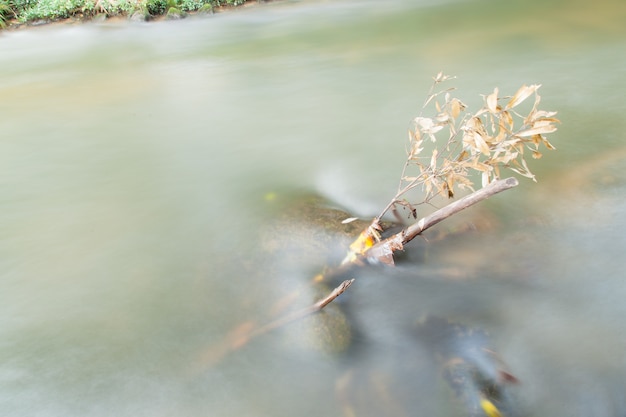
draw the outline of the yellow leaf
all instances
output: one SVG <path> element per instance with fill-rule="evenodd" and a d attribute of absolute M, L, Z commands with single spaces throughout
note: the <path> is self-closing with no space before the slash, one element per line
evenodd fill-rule
<path fill-rule="evenodd" d="M 345 258 L 343 259 L 342 264 L 351 263 L 357 260 L 358 255 L 362 255 L 374 245 L 379 237 L 375 231 L 370 227 L 369 227 L 362 231 L 355 241 L 353 241 L 349 247 L 349 250 Z"/>
<path fill-rule="evenodd" d="M 515 94 L 507 104 L 505 108 L 508 110 L 515 107 L 521 103 L 525 100 L 531 95 L 536 92 L 540 85 L 531 85 L 529 86 L 523 85 Z"/>
<path fill-rule="evenodd" d="M 491 401 L 481 395 L 480 402 L 481 407 L 485 413 L 488 417 L 501 417 L 502 415 L 500 411 L 498 409 Z"/>

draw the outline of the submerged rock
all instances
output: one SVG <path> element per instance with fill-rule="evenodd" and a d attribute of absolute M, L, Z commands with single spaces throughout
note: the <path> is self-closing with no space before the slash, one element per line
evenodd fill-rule
<path fill-rule="evenodd" d="M 352 339 L 352 334 L 351 323 L 339 304 L 332 302 L 321 310 L 303 318 L 299 321 L 290 325 L 283 332 L 284 340 L 290 347 L 305 351 L 311 351 L 326 354 L 337 354 L 345 351 L 350 347 Z M 330 287 L 323 284 L 317 284 L 313 290 L 312 295 L 309 299 L 311 305 L 327 295 L 331 291 Z"/>
<path fill-rule="evenodd" d="M 503 411 L 508 416 L 516 415 L 517 408 L 508 390 L 511 383 L 516 383 L 517 379 L 505 369 L 504 365 L 490 344 L 489 336 L 486 331 L 451 322 L 443 318 L 432 316 L 428 316 L 418 324 L 416 332 L 421 342 L 428 347 L 441 365 L 443 377 L 453 391 L 455 396 L 469 413 L 473 417 L 481 417 L 485 415 L 492 417 L 502 415 Z"/>
<path fill-rule="evenodd" d="M 307 268 L 318 267 L 320 271 L 325 266 L 333 265 L 340 261 L 345 255 L 350 244 L 370 222 L 359 219 L 346 224 L 341 222 L 352 216 L 348 213 L 320 197 L 315 195 L 306 195 L 285 203 L 276 202 L 276 216 L 261 228 L 259 245 L 264 252 L 272 255 L 280 263 L 284 266 L 300 268 Z"/>
<path fill-rule="evenodd" d="M 325 268 L 335 266 L 344 257 L 349 245 L 370 222 L 358 220 L 345 224 L 341 222 L 352 216 L 317 195 L 305 195 L 286 202 L 273 202 L 274 215 L 259 231 L 259 248 L 262 254 L 262 273 L 288 281 L 280 288 L 287 289 L 284 298 L 292 298 L 292 305 L 285 311 L 292 311 L 312 305 L 329 294 L 337 283 L 313 278 Z M 338 303 L 332 302 L 321 310 L 290 325 L 285 333 L 289 344 L 301 349 L 335 353 L 342 352 L 349 347 L 352 334 L 349 321 Z"/>

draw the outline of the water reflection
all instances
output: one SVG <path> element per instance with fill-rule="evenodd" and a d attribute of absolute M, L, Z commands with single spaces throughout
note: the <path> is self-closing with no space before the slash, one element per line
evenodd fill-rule
<path fill-rule="evenodd" d="M 624 222 L 623 131 L 624 7 L 617 1 L 600 6 L 583 3 L 540 5 L 542 30 L 531 33 L 530 4 L 494 6 L 483 2 L 435 4 L 397 1 L 393 7 L 359 3 L 275 5 L 209 19 L 141 26 L 49 28 L 2 34 L 1 49 L 0 231 L 0 413 L 13 416 L 338 415 L 466 415 L 432 353 L 415 333 L 420 319 L 435 316 L 487 332 L 491 343 L 520 383 L 510 390 L 519 415 L 594 416 L 624 415 L 625 334 L 622 323 Z M 545 107 L 559 110 L 563 125 L 554 141 L 558 151 L 533 164 L 540 184 L 525 183 L 440 226 L 446 237 L 417 241 L 398 270 L 366 270 L 337 302 L 351 322 L 352 345 L 341 354 L 329 354 L 295 342 L 311 324 L 307 321 L 267 335 L 208 367 L 201 356 L 243 322 L 271 319 L 270 309 L 283 294 L 301 289 L 305 305 L 316 296 L 304 289 L 318 268 L 263 255 L 262 229 L 277 216 L 265 197 L 270 194 L 295 198 L 303 192 L 317 192 L 365 217 L 386 203 L 403 160 L 405 126 L 416 113 L 431 75 L 442 69 L 459 75 L 460 94 L 471 103 L 496 85 L 511 90 L 523 83 L 542 82 Z M 477 231 L 455 234 L 467 223 L 480 226 Z"/>

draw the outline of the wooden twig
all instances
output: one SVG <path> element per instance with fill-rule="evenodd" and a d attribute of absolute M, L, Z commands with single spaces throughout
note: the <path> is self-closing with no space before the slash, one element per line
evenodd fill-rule
<path fill-rule="evenodd" d="M 196 364 L 196 369 L 201 369 L 216 364 L 224 357 L 248 344 L 253 339 L 320 311 L 343 293 L 354 281 L 354 279 L 344 280 L 325 297 L 313 304 L 300 310 L 295 311 L 259 327 L 253 322 L 245 322 L 234 328 L 222 341 L 203 353 Z"/>
<path fill-rule="evenodd" d="M 447 218 L 471 206 L 496 194 L 514 187 L 519 184 L 516 178 L 512 177 L 506 179 L 494 181 L 485 187 L 470 194 L 442 208 L 423 218 L 399 232 L 381 241 L 374 245 L 355 259 L 352 263 L 357 263 L 364 260 L 371 262 L 381 262 L 387 264 L 393 265 L 393 252 L 403 249 L 404 245 L 412 240 L 426 230 Z"/>
<path fill-rule="evenodd" d="M 312 305 L 293 312 L 275 320 L 257 329 L 251 333 L 250 338 L 259 336 L 286 325 L 292 322 L 320 311 L 334 300 L 346 290 L 355 280 L 350 278 L 349 280 L 345 280 L 340 284 L 325 297 Z"/>

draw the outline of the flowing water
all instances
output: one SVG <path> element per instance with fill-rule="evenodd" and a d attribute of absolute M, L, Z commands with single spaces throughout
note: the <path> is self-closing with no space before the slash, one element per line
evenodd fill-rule
<path fill-rule="evenodd" d="M 623 250 L 626 245 L 626 118 L 626 7 L 622 1 L 395 1 L 280 2 L 207 17 L 150 24 L 109 23 L 46 27 L 0 33 L 0 416 L 184 416 L 465 415 L 415 331 L 416 321 L 430 314 L 490 332 L 493 347 L 519 381 L 511 390 L 515 405 L 510 415 L 547 416 L 622 416 L 626 414 L 626 291 Z M 471 106 L 496 86 L 510 95 L 522 84 L 542 83 L 542 108 L 558 111 L 562 124 L 551 140 L 558 150 L 530 163 L 540 182 L 528 181 L 437 227 L 442 231 L 469 224 L 489 224 L 478 231 L 412 243 L 419 254 L 401 268 L 356 274 L 356 283 L 338 300 L 352 322 L 352 347 L 341 354 L 325 354 L 290 341 L 285 329 L 259 338 L 230 355 L 211 360 L 208 353 L 234 329 L 253 319 L 262 322 L 283 290 L 300 287 L 316 272 L 312 265 L 275 258 L 259 263 L 260 229 L 276 215 L 274 203 L 302 193 L 318 193 L 360 216 L 372 216 L 392 196 L 403 161 L 407 125 L 420 109 L 434 74 L 441 70 L 457 76 L 458 95 Z"/>

